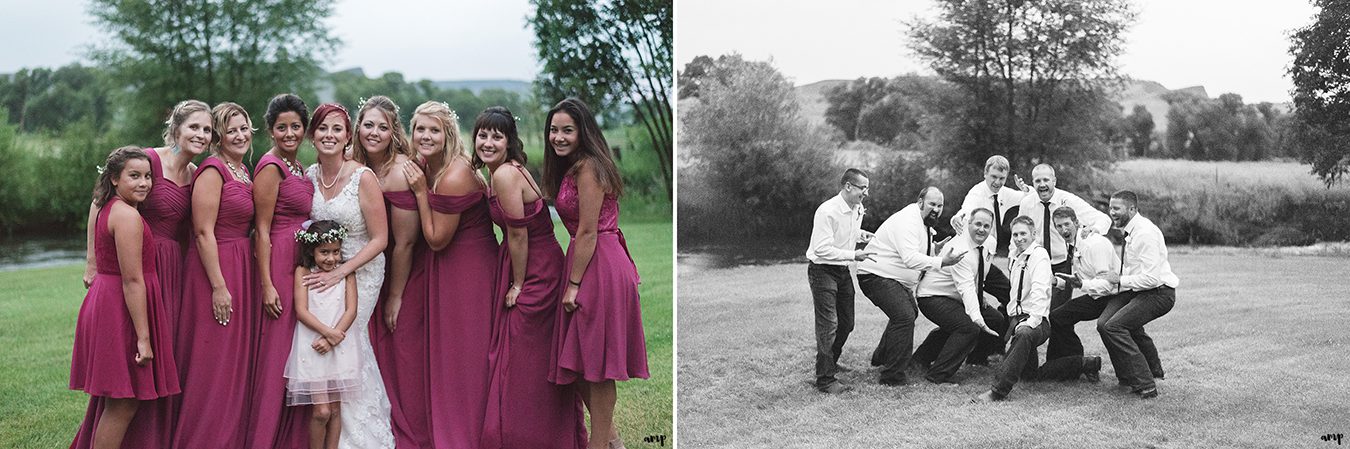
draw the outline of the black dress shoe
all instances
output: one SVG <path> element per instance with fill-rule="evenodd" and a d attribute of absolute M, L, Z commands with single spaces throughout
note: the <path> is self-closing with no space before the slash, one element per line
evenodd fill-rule
<path fill-rule="evenodd" d="M 1165 374 L 1163 371 L 1159 371 L 1152 374 L 1153 378 L 1158 379 L 1165 379 Z"/>
<path fill-rule="evenodd" d="M 1004 396 L 996 394 L 992 389 L 981 394 L 972 397 L 969 402 L 973 404 L 990 403 L 1003 400 Z"/>
<path fill-rule="evenodd" d="M 1134 391 L 1134 393 L 1139 395 L 1143 399 L 1149 399 L 1158 397 L 1159 393 L 1158 389 L 1155 387 L 1150 387 L 1140 390 Z"/>
<path fill-rule="evenodd" d="M 828 394 L 840 394 L 852 390 L 852 388 L 839 382 L 834 382 L 827 386 L 818 388 L 820 392 Z"/>
<path fill-rule="evenodd" d="M 1082 368 L 1083 374 L 1086 380 L 1092 383 L 1096 383 L 1100 381 L 1100 371 L 1102 364 L 1101 358 L 1093 356 L 1094 357 L 1087 357 L 1084 359 Z"/>
<path fill-rule="evenodd" d="M 851 367 L 841 364 L 836 364 L 837 371 L 840 372 L 850 372 L 854 371 Z"/>
<path fill-rule="evenodd" d="M 910 383 L 905 379 L 880 379 L 878 384 L 885 386 L 897 387 L 898 386 L 905 386 Z"/>

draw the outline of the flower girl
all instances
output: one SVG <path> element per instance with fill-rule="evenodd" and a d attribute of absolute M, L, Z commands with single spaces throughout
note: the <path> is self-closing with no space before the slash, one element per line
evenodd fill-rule
<path fill-rule="evenodd" d="M 337 448 L 341 431 L 340 402 L 358 390 L 360 381 L 358 353 L 353 345 L 342 345 L 347 330 L 356 319 L 357 289 L 354 274 L 350 274 L 338 285 L 324 292 L 304 287 L 303 278 L 311 273 L 331 271 L 340 265 L 342 240 L 346 237 L 346 229 L 333 221 L 325 220 L 305 224 L 295 235 L 300 244 L 299 259 L 295 274 L 295 292 L 294 303 L 297 319 L 302 325 L 295 330 L 292 350 L 284 372 L 287 382 L 287 406 L 313 406 L 310 428 L 310 449 Z"/>

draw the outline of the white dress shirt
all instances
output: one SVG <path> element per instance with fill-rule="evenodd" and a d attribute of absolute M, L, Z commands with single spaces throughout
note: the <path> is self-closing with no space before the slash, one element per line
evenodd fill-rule
<path fill-rule="evenodd" d="M 1079 238 L 1076 246 L 1073 267 L 1074 273 L 1083 280 L 1081 290 L 1093 298 L 1100 298 L 1117 293 L 1116 288 L 1108 280 L 1100 278 L 1103 274 L 1112 273 L 1119 273 L 1120 262 L 1114 246 L 1104 235 L 1093 234 L 1085 238 Z"/>
<path fill-rule="evenodd" d="M 993 257 L 995 243 L 986 239 L 984 243 L 978 244 L 971 240 L 968 233 L 952 238 L 937 256 L 944 256 L 951 253 L 965 253 L 964 257 L 957 263 L 947 267 L 930 270 L 919 283 L 916 296 L 942 296 L 962 301 L 966 313 L 975 323 L 984 323 L 979 304 L 982 292 L 977 292 L 976 280 L 979 268 L 979 258 L 976 246 L 982 248 L 984 265 L 983 274 L 988 275 Z"/>
<path fill-rule="evenodd" d="M 1137 213 L 1123 228 L 1126 233 L 1120 283 L 1121 290 L 1143 291 L 1166 285 L 1172 288 L 1177 288 L 1180 279 L 1173 273 L 1169 263 L 1164 238 L 1159 228 L 1150 220 Z"/>
<path fill-rule="evenodd" d="M 913 293 L 924 272 L 941 266 L 942 259 L 931 254 L 933 246 L 931 229 L 924 225 L 919 204 L 912 203 L 893 214 L 882 223 L 865 249 L 874 253 L 873 257 L 858 263 L 858 271 L 898 281 Z"/>
<path fill-rule="evenodd" d="M 1049 200 L 1049 209 L 1052 215 L 1054 210 L 1063 207 L 1068 207 L 1074 210 L 1080 224 L 1091 229 L 1099 234 L 1104 234 L 1109 230 L 1111 223 L 1110 217 L 1095 208 L 1090 204 L 1073 194 L 1057 188 Z M 1044 233 L 1044 225 L 1042 221 L 1045 216 L 1044 212 L 1046 208 L 1037 194 L 1031 193 L 1024 196 L 1020 205 L 1019 216 L 1029 216 L 1033 221 L 1038 234 Z M 1056 264 L 1064 262 L 1067 258 L 1067 246 L 1062 236 L 1056 232 L 1051 222 L 1049 251 L 1051 263 Z M 1010 241 L 1010 254 L 1016 250 Z M 1044 235 L 1038 235 L 1038 243 L 1043 239 Z"/>
<path fill-rule="evenodd" d="M 990 189 L 987 182 L 980 182 L 971 188 L 964 199 L 961 207 L 957 213 L 953 215 L 952 222 L 961 224 L 961 226 L 953 225 L 953 228 L 963 229 L 964 225 L 970 213 L 979 208 L 984 208 L 993 211 L 998 210 L 1000 219 L 1007 220 L 1010 209 L 1018 205 L 1027 194 L 1022 191 L 1010 188 L 1006 184 L 998 190 L 998 206 L 994 206 L 994 196 L 995 192 Z M 998 227 L 1001 223 L 995 223 L 988 238 L 993 242 L 998 242 Z"/>
<path fill-rule="evenodd" d="M 856 245 L 860 240 L 860 230 L 864 210 L 861 203 L 854 207 L 850 207 L 841 195 L 836 195 L 820 205 L 815 212 L 809 246 L 805 256 L 812 262 L 818 264 L 847 266 L 855 262 Z"/>
<path fill-rule="evenodd" d="M 1032 243 L 1028 250 L 1011 258 L 1009 278 L 1011 282 L 1010 300 L 1006 307 L 1009 316 L 1027 314 L 1028 318 L 1022 323 L 1034 329 L 1048 316 L 1050 305 L 1050 293 L 1053 275 L 1048 253 L 1038 243 Z"/>

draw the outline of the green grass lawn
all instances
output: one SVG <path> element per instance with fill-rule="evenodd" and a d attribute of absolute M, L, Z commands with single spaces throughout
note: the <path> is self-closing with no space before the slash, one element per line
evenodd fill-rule
<path fill-rule="evenodd" d="M 83 265 L 75 265 L 0 273 L 0 347 L 0 448 L 62 448 L 68 446 L 82 419 L 89 396 L 81 392 L 68 390 L 70 356 L 77 313 L 85 293 L 80 281 Z M 619 402 L 615 418 L 629 448 L 656 447 L 642 444 L 642 438 L 651 435 L 672 435 L 672 350 L 672 226 L 669 220 L 662 222 L 624 222 L 624 230 L 643 281 L 640 288 L 651 378 L 619 383 Z M 560 224 L 556 227 L 565 248 L 567 240 L 566 230 Z"/>
<path fill-rule="evenodd" d="M 1176 307 L 1146 327 L 1158 346 L 1167 378 L 1159 382 L 1161 397 L 1146 401 L 1117 388 L 1108 358 L 1103 368 L 1102 383 L 1073 382 L 1019 383 L 1006 402 L 982 406 L 966 405 L 967 398 L 991 387 L 993 369 L 964 366 L 957 375 L 958 387 L 938 387 L 921 381 L 906 387 L 883 387 L 877 383 L 878 370 L 867 363 L 885 324 L 885 317 L 860 291 L 856 297 L 856 327 L 843 351 L 842 363 L 856 370 L 841 377 L 856 390 L 837 396 L 821 395 L 812 388 L 814 355 L 813 308 L 803 263 L 712 269 L 680 264 L 680 439 L 688 447 L 1160 447 L 1325 447 L 1321 435 L 1350 433 L 1350 407 L 1345 403 L 1350 386 L 1350 336 L 1343 318 L 1350 310 L 1341 281 L 1350 271 L 1350 259 L 1335 257 L 1291 257 L 1201 252 L 1171 255 L 1171 263 L 1181 280 Z M 1080 323 L 1077 329 L 1089 354 L 1106 355 L 1093 323 Z M 916 346 L 934 325 L 921 317 L 916 324 Z"/>

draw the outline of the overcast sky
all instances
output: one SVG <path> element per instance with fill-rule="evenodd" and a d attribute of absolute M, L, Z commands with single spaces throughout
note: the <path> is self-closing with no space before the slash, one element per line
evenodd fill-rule
<path fill-rule="evenodd" d="M 676 48 L 677 70 L 696 56 L 738 52 L 752 61 L 772 59 L 775 66 L 799 85 L 830 79 L 853 79 L 863 76 L 893 76 L 911 72 L 931 73 L 906 50 L 903 22 L 917 15 L 931 18 L 933 1 L 837 0 L 786 5 L 772 0 L 676 0 Z M 1240 94 L 1247 103 L 1289 101 L 1292 84 L 1284 73 L 1290 62 L 1288 34 L 1292 29 L 1309 24 L 1315 11 L 1310 0 L 1133 0 L 1140 14 L 1134 27 L 1126 34 L 1126 49 L 1120 60 L 1123 73 L 1134 78 L 1156 81 L 1171 89 L 1203 85 L 1211 96 L 1229 92 Z"/>
<path fill-rule="evenodd" d="M 377 76 L 388 71 L 398 71 L 410 80 L 425 79 L 444 80 L 495 79 L 533 80 L 539 69 L 532 43 L 534 34 L 526 26 L 525 19 L 532 9 L 526 0 L 493 1 L 384 0 L 380 1 L 340 0 L 329 20 L 333 32 L 344 41 L 330 67 L 333 71 L 361 66 L 368 76 Z M 0 0 L 0 43 L 0 73 L 12 73 L 22 67 L 58 67 L 76 61 L 84 61 L 84 47 L 107 38 L 92 22 L 84 0 Z"/>

